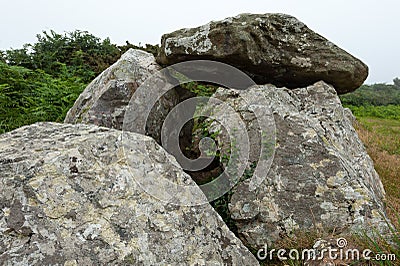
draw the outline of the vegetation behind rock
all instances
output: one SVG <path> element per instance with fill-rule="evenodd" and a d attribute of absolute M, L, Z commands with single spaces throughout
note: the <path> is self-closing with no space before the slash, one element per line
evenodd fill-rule
<path fill-rule="evenodd" d="M 136 46 L 128 42 L 122 46 L 115 45 L 108 39 L 102 40 L 87 32 L 77 31 L 69 33 L 60 34 L 50 31 L 37 36 L 38 40 L 35 44 L 27 44 L 21 49 L 13 49 L 5 51 L 0 51 L 0 133 L 7 132 L 19 127 L 41 121 L 51 121 L 62 122 L 67 112 L 72 106 L 77 98 L 91 80 L 119 58 L 126 51 L 130 48 L 143 49 L 155 55 L 158 51 L 158 45 Z M 383 84 L 364 85 L 356 91 L 341 96 L 341 101 L 345 107 L 349 107 L 361 122 L 358 132 L 375 164 L 375 168 L 379 173 L 387 191 L 390 208 L 389 215 L 395 222 L 399 211 L 399 194 L 398 185 L 400 173 L 398 168 L 400 155 L 399 148 L 400 92 L 400 80 L 396 78 L 393 85 Z M 190 83 L 185 87 L 200 96 L 211 96 L 217 87 L 194 83 Z M 228 225 L 227 216 L 222 212 L 227 211 L 225 198 L 220 199 L 212 204 L 218 210 Z"/>
<path fill-rule="evenodd" d="M 108 67 L 120 58 L 120 56 L 130 48 L 141 49 L 156 54 L 159 46 L 146 44 L 145 47 L 133 45 L 127 41 L 125 45 L 119 46 L 112 44 L 109 38 L 102 40 L 85 31 L 78 30 L 67 33 L 59 34 L 51 30 L 37 35 L 37 42 L 33 44 L 26 44 L 20 49 L 12 49 L 5 51 L 0 51 L 0 133 L 4 133 L 22 126 L 41 121 L 49 121 L 62 122 L 67 112 L 88 83 Z"/>

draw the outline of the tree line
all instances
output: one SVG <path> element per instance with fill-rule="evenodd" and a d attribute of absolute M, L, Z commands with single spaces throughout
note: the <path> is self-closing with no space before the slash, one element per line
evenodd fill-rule
<path fill-rule="evenodd" d="M 373 117 L 400 120 L 400 78 L 395 78 L 392 84 L 379 83 L 370 85 L 363 85 L 354 92 L 339 96 L 343 105 L 351 109 L 354 115 L 358 117 Z"/>
<path fill-rule="evenodd" d="M 400 78 L 395 78 L 392 84 L 379 83 L 370 85 L 363 85 L 355 91 L 351 93 L 345 94 L 340 96 L 341 100 L 344 105 L 361 106 L 369 106 L 367 105 L 377 106 L 400 105 Z"/>

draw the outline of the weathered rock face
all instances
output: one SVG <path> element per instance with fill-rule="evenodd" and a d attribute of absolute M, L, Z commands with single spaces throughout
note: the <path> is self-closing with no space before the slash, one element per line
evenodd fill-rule
<path fill-rule="evenodd" d="M 137 88 L 144 83 L 143 82 L 162 68 L 156 63 L 153 55 L 141 50 L 130 49 L 114 64 L 107 69 L 94 80 L 90 83 L 69 111 L 64 121 L 66 123 L 78 123 L 93 124 L 110 128 L 121 129 L 123 124 L 125 112 L 130 101 Z M 189 92 L 178 87 L 166 92 L 153 108 L 153 110 L 148 119 L 146 133 L 160 143 L 160 133 L 162 124 L 170 110 L 181 101 L 192 96 Z"/>
<path fill-rule="evenodd" d="M 154 176 L 164 177 L 189 186 L 194 182 L 182 171 L 175 160 L 150 138 L 133 133 L 124 133 L 120 131 L 89 125 L 75 125 L 48 123 L 40 123 L 18 129 L 0 136 L 0 265 L 206 265 L 257 265 L 257 260 L 229 230 L 214 210 L 208 205 L 188 207 L 164 203 L 144 192 L 136 181 Z M 204 196 L 199 189 L 187 201 Z M 123 147 L 130 152 L 128 157 L 124 155 Z M 135 165 L 135 169 L 128 166 Z"/>
<path fill-rule="evenodd" d="M 385 218 L 379 213 L 385 213 L 383 203 L 385 193 L 382 184 L 364 147 L 352 125 L 351 113 L 343 108 L 334 88 L 323 82 L 319 82 L 309 87 L 291 90 L 277 88 L 271 85 L 255 86 L 243 91 L 220 88 L 213 97 L 223 100 L 240 114 L 247 126 L 249 136 L 257 136 L 251 106 L 242 100 L 250 94 L 267 99 L 265 108 L 270 108 L 275 119 L 276 133 L 275 153 L 269 172 L 265 171 L 266 178 L 259 187 L 252 187 L 248 180 L 242 181 L 233 191 L 229 206 L 231 217 L 235 222 L 241 237 L 250 247 L 257 248 L 275 241 L 282 236 L 289 235 L 298 229 L 304 231 L 318 229 L 347 233 L 368 227 L 373 227 L 384 232 L 386 228 Z M 212 122 L 210 135 L 222 132 L 217 137 L 217 142 L 221 151 L 221 158 L 229 153 L 224 143 L 228 138 L 219 127 L 218 123 Z M 260 145 L 250 147 L 249 160 L 251 165 L 257 164 Z"/>
<path fill-rule="evenodd" d="M 237 16 L 220 21 L 212 22 L 197 28 L 183 29 L 167 34 L 162 37 L 161 49 L 157 61 L 162 64 L 171 65 L 178 62 L 197 59 L 214 60 L 226 63 L 236 67 L 248 74 L 258 84 L 264 84 L 271 83 L 281 87 L 297 88 L 310 85 L 321 80 L 333 85 L 339 94 L 352 91 L 359 87 L 368 76 L 368 67 L 362 62 L 311 30 L 305 25 L 292 16 L 281 14 L 242 14 Z"/>

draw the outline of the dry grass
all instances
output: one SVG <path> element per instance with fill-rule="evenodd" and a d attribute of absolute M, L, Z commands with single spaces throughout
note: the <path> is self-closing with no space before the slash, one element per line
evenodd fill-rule
<path fill-rule="evenodd" d="M 368 153 L 374 162 L 374 166 L 380 177 L 386 191 L 387 212 L 392 221 L 394 222 L 398 230 L 400 230 L 400 226 L 398 223 L 398 216 L 400 212 L 400 121 L 396 120 L 389 120 L 373 118 L 359 118 L 356 128 L 360 138 L 366 147 Z"/>

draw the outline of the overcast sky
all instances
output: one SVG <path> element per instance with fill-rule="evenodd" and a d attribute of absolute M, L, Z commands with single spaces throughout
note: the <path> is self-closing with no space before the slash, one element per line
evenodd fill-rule
<path fill-rule="evenodd" d="M 201 25 L 213 20 L 217 20 L 243 13 L 266 13 L 273 12 L 286 13 L 294 16 L 325 37 L 365 62 L 370 67 L 370 74 L 367 83 L 384 82 L 390 83 L 394 77 L 400 76 L 400 1 L 396 0 L 295 0 L 249 0 L 245 1 L 231 0 L 203 0 L 199 1 L 181 0 L 158 1 L 154 0 L 127 1 L 121 0 L 70 0 L 66 1 L 54 0 L 0 0 L 1 5 L 0 26 L 0 49 L 21 48 L 24 43 L 32 43 L 36 40 L 35 36 L 43 30 L 53 29 L 57 32 L 72 31 L 76 29 L 85 30 L 101 38 L 110 37 L 111 41 L 118 44 L 123 44 L 127 40 L 134 44 L 147 43 L 155 44 L 160 42 L 161 35 L 184 27 L 193 27 Z"/>

